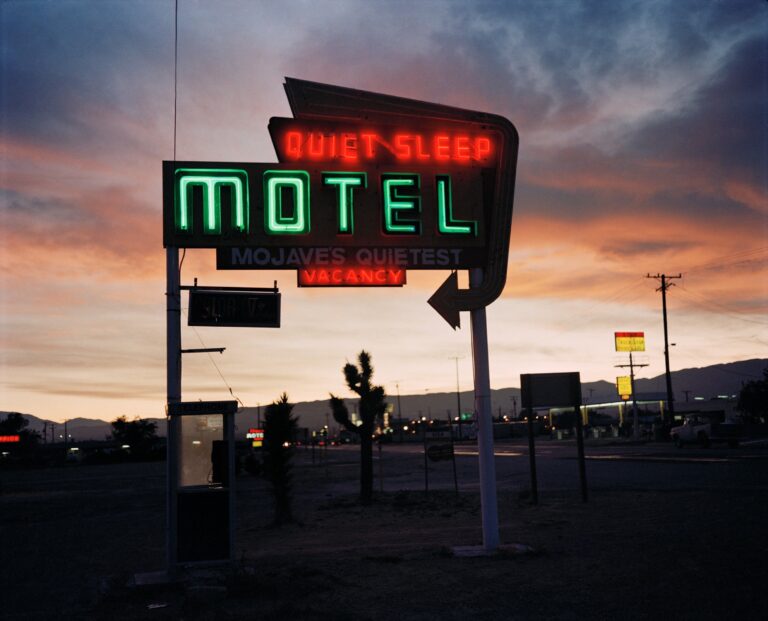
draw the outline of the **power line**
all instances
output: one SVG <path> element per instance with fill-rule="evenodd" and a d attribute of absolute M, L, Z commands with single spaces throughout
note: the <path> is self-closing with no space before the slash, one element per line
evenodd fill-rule
<path fill-rule="evenodd" d="M 687 274 L 719 268 L 751 263 L 763 260 L 760 255 L 764 254 L 768 255 L 768 246 L 762 246 L 716 257 L 705 263 L 695 266 L 683 271 Z M 767 255 L 764 259 L 768 259 Z"/>
<path fill-rule="evenodd" d="M 177 112 L 178 90 L 178 0 L 175 0 L 174 5 L 174 93 L 173 116 L 173 160 L 176 161 L 177 151 Z M 226 379 L 210 352 L 208 352 L 208 357 L 231 395 L 243 408 L 245 405 L 240 398 L 235 395 L 232 388 Z M 178 268 L 180 277 L 186 253 L 186 248 L 184 248 Z M 193 331 L 203 347 L 206 348 L 204 341 L 196 329 L 192 327 Z M 184 314 L 187 314 L 186 309 L 184 309 Z"/>
<path fill-rule="evenodd" d="M 586 310 L 590 310 L 597 306 L 615 301 L 622 299 L 625 293 L 634 288 L 639 284 L 639 280 L 635 280 L 621 287 L 613 293 L 606 297 L 601 299 L 591 307 Z"/>
<path fill-rule="evenodd" d="M 601 317 L 595 315 L 591 312 L 595 309 L 619 300 L 625 303 L 630 303 L 642 295 L 642 291 L 638 289 L 637 294 L 629 298 L 625 295 L 631 290 L 639 286 L 639 282 L 644 279 L 641 277 L 627 284 L 623 285 L 605 297 L 601 297 L 577 315 L 569 316 L 566 320 L 555 323 L 555 327 L 562 329 L 563 328 L 572 326 L 577 324 L 583 326 L 598 321 L 602 321 Z M 587 317 L 586 322 L 582 317 Z"/>
<path fill-rule="evenodd" d="M 177 100 L 178 82 L 177 78 L 178 60 L 178 0 L 175 0 L 174 31 L 174 106 L 173 129 L 173 160 L 176 161 L 177 131 Z"/>
<path fill-rule="evenodd" d="M 768 322 L 744 317 L 738 314 L 733 310 L 725 306 L 691 290 L 681 286 L 683 292 L 700 300 L 699 305 L 706 310 L 714 313 L 726 315 L 739 320 L 760 325 L 768 325 Z"/>
<path fill-rule="evenodd" d="M 246 407 L 243 401 L 239 397 L 234 394 L 233 389 L 226 379 L 224 375 L 211 354 L 212 353 L 207 353 L 208 357 L 230 394 L 242 407 Z M 190 326 L 203 347 L 206 348 L 206 345 L 199 333 L 194 326 Z M 187 309 L 182 309 L 186 317 L 187 314 Z"/>

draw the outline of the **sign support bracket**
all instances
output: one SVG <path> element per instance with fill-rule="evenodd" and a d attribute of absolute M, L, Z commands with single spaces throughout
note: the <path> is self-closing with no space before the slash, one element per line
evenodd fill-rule
<path fill-rule="evenodd" d="M 197 353 L 218 353 L 222 354 L 226 348 L 224 347 L 219 347 L 215 348 L 200 348 L 184 349 L 180 350 L 180 354 Z"/>
<path fill-rule="evenodd" d="M 237 287 L 215 286 L 200 286 L 196 284 L 192 285 L 181 285 L 179 290 L 200 291 L 221 291 L 244 292 L 271 292 L 278 293 L 277 281 L 275 281 L 274 287 Z"/>

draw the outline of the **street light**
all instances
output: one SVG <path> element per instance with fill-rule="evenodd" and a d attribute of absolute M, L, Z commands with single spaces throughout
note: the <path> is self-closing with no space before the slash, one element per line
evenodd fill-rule
<path fill-rule="evenodd" d="M 462 437 L 462 433 L 461 408 L 460 389 L 459 374 L 459 367 L 458 363 L 459 359 L 464 357 L 459 355 L 450 357 L 455 360 L 456 374 L 456 384 L 457 406 L 457 410 L 459 429 L 459 439 L 463 438 Z"/>
<path fill-rule="evenodd" d="M 396 383 L 397 396 L 398 408 L 398 420 L 400 432 L 400 441 L 402 444 L 403 438 L 403 431 L 408 429 L 406 426 L 404 430 L 402 415 L 401 400 L 400 396 L 399 383 L 399 379 Z"/>

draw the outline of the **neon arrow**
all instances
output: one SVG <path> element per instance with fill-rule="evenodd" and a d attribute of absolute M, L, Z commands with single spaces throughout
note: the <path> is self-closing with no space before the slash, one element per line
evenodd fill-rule
<path fill-rule="evenodd" d="M 429 299 L 428 302 L 446 321 L 453 329 L 460 328 L 460 314 L 458 309 L 454 306 L 453 301 L 458 291 L 458 281 L 457 272 L 454 271 Z"/>

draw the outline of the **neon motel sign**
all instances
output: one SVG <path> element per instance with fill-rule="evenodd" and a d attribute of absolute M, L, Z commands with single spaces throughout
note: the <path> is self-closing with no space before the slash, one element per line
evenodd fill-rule
<path fill-rule="evenodd" d="M 306 286 L 398 286 L 404 284 L 406 269 L 436 269 L 453 270 L 487 266 L 497 252 L 490 248 L 503 246 L 505 264 L 510 221 L 494 222 L 502 161 L 516 161 L 516 146 L 494 123 L 479 121 L 463 110 L 443 120 L 422 112 L 411 113 L 401 105 L 395 114 L 374 110 L 398 98 L 289 79 L 285 87 L 296 118 L 271 118 L 269 129 L 279 163 L 163 162 L 164 246 L 217 249 L 218 269 L 297 269 L 299 284 Z M 321 104 L 329 94 L 335 106 L 329 113 L 303 111 L 301 106 Z M 366 112 L 355 115 L 343 112 L 345 96 L 355 93 L 354 105 Z M 304 89 L 321 88 L 323 94 L 307 94 Z M 505 243 L 497 242 L 499 226 Z"/>

